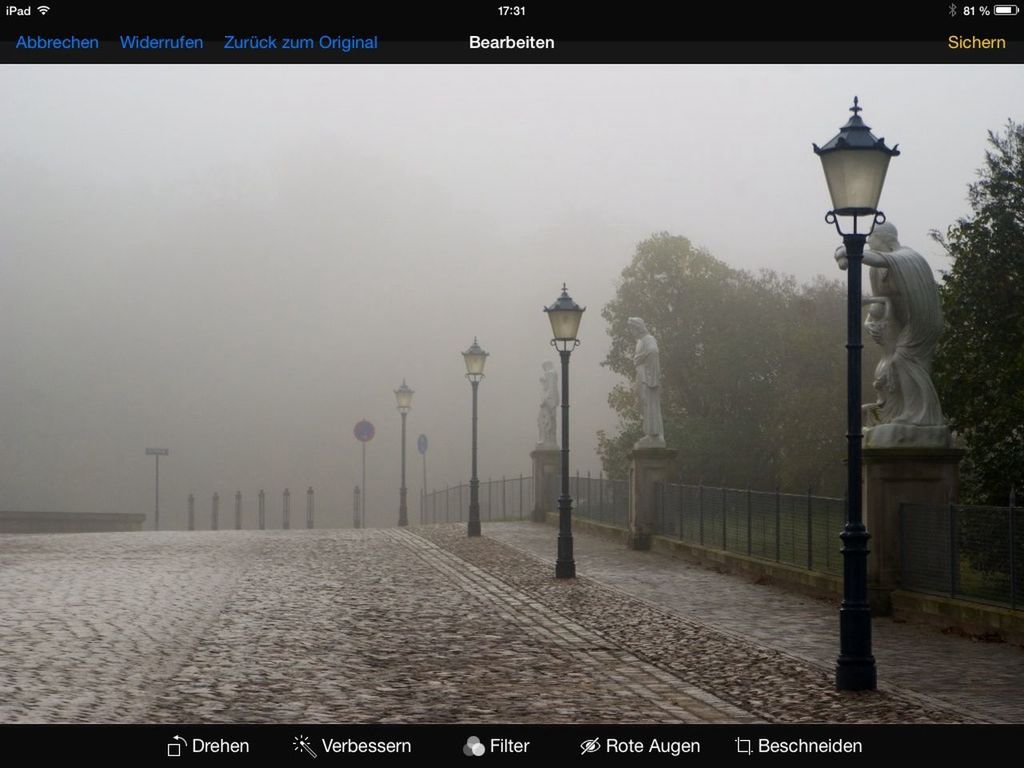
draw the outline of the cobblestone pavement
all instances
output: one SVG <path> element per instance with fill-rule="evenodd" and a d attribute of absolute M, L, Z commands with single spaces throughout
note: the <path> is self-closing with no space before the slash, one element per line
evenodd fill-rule
<path fill-rule="evenodd" d="M 834 603 L 759 584 L 743 576 L 720 573 L 676 556 L 634 551 L 599 537 L 578 532 L 574 536 L 577 573 L 724 632 L 736 634 L 767 648 L 776 648 L 832 671 L 838 648 L 838 609 Z M 880 686 L 919 696 L 921 701 L 954 708 L 969 717 L 987 722 L 1024 723 L 1024 648 L 1010 644 L 982 642 L 919 625 L 895 622 L 886 617 L 876 617 L 873 623 L 873 641 Z M 557 531 L 553 527 L 524 523 L 486 523 L 484 535 L 520 548 L 553 563 Z"/>
<path fill-rule="evenodd" d="M 749 721 L 752 717 L 709 693 L 688 684 L 574 620 L 422 538 L 399 531 L 231 532 L 0 537 L 0 674 L 5 694 L 0 700 L 0 722 L 668 722 Z"/>
<path fill-rule="evenodd" d="M 964 715 L 897 692 L 844 695 L 832 690 L 830 671 L 752 639 L 730 634 L 584 577 L 572 582 L 553 580 L 550 565 L 490 537 L 468 540 L 461 525 L 414 530 L 186 532 L 0 536 L 0 722 L 542 722 L 951 721 Z M 519 543 L 552 531 L 522 523 L 519 533 L 488 528 Z"/>

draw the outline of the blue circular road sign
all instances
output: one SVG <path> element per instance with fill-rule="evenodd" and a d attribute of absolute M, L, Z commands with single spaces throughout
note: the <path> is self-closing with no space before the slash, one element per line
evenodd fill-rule
<path fill-rule="evenodd" d="M 418 452 L 421 454 L 426 454 L 428 447 L 428 440 L 426 435 L 422 434 L 418 436 L 417 444 Z"/>
<path fill-rule="evenodd" d="M 368 420 L 362 420 L 355 425 L 354 432 L 356 439 L 364 443 L 372 440 L 375 434 L 375 428 Z"/>

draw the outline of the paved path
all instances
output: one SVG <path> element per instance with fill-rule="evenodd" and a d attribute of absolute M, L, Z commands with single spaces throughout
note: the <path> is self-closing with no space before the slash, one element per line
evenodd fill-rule
<path fill-rule="evenodd" d="M 639 555 L 608 549 L 597 539 L 578 537 L 581 571 L 596 577 L 567 582 L 551 578 L 551 567 L 523 548 L 548 549 L 554 530 L 528 524 L 487 526 L 490 536 L 468 541 L 461 526 L 359 531 L 246 531 L 0 536 L 0 722 L 635 722 L 927 722 L 964 720 L 960 711 L 896 691 L 851 695 L 833 691 L 829 670 L 772 646 L 773 639 L 693 618 L 694 611 L 658 597 L 641 571 L 628 586 L 644 599 L 599 583 L 604 578 L 623 587 L 614 563 Z M 647 565 L 646 573 L 660 583 L 669 573 Z"/>
<path fill-rule="evenodd" d="M 776 587 L 760 585 L 743 576 L 721 573 L 681 558 L 647 552 L 634 552 L 600 537 L 577 533 L 574 538 L 578 573 L 709 626 L 797 656 L 831 671 L 838 651 L 838 612 L 836 604 L 795 594 Z M 873 623 L 873 641 L 880 687 L 894 687 L 926 697 L 925 701 L 951 706 L 982 721 L 1024 723 L 1024 648 L 1010 644 L 982 642 L 878 616 Z M 486 523 L 485 535 L 553 561 L 557 533 L 550 526 L 516 523 Z"/>

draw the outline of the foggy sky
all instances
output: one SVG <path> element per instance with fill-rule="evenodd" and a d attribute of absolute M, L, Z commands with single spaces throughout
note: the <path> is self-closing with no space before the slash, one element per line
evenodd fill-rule
<path fill-rule="evenodd" d="M 410 517 L 415 520 L 422 473 L 415 437 L 427 433 L 429 486 L 465 481 L 469 471 L 470 390 L 460 353 L 477 337 L 491 355 L 480 391 L 480 477 L 529 474 L 543 360 L 556 360 L 542 307 L 555 299 L 564 280 L 576 300 L 587 307 L 572 364 L 573 469 L 598 471 L 595 430 L 616 427 L 605 397 L 618 378 L 599 366 L 609 344 L 601 312 L 637 242 L 660 230 L 683 235 L 734 267 L 839 277 L 831 256 L 839 238 L 822 219 L 829 203 L 820 164 L 810 147 L 835 135 L 855 93 L 874 132 L 903 151 L 891 164 L 881 204 L 906 244 L 924 253 L 937 270 L 949 265 L 926 233 L 968 213 L 966 187 L 982 163 L 987 132 L 1021 117 L 1024 68 L 976 65 L 895 67 L 701 66 L 194 66 L 1 66 L 0 303 L 0 509 L 153 512 L 153 461 L 144 447 L 168 447 L 172 454 L 161 462 L 162 526 L 183 527 L 187 494 L 196 492 L 198 526 L 208 527 L 211 494 L 221 493 L 221 527 L 233 524 L 233 493 L 245 494 L 247 527 L 254 525 L 256 491 L 268 491 L 268 527 L 280 526 L 280 493 L 292 489 L 292 527 L 303 525 L 306 486 L 317 489 L 317 525 L 349 524 L 360 456 L 352 425 L 365 416 L 378 430 L 368 449 L 369 523 L 383 526 L 397 521 L 400 420 L 392 392 L 405 379 L 416 392 L 408 422 Z"/>

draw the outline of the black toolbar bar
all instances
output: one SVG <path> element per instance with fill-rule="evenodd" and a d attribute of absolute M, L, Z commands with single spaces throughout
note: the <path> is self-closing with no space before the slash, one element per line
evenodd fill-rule
<path fill-rule="evenodd" d="M 494 2 L 423 4 L 379 2 L 318 7 L 298 4 L 219 8 L 208 3 L 130 4 L 55 0 L 46 6 L 15 2 L 0 6 L 0 62 L 9 63 L 1024 63 L 1024 23 L 1019 15 L 992 15 L 992 7 L 936 3 L 920 6 L 851 13 L 848 7 L 823 9 L 732 6 L 726 3 L 700 7 L 700 14 L 686 12 L 685 6 L 640 0 L 612 10 L 592 4 L 571 2 L 504 5 Z"/>

